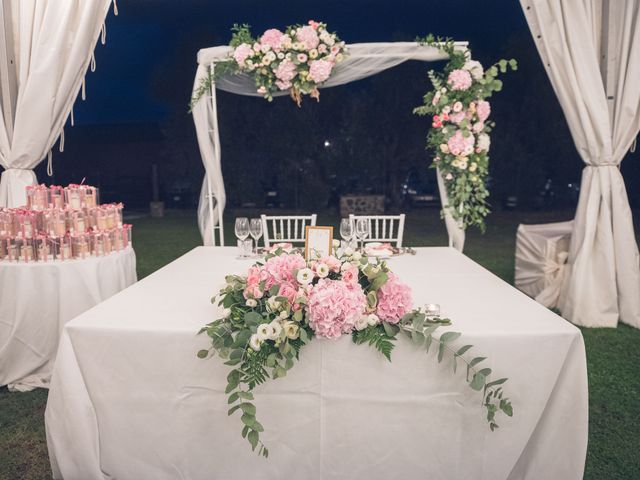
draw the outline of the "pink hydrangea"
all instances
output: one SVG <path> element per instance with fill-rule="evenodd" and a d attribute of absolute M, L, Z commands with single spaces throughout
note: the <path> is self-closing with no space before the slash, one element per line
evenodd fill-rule
<path fill-rule="evenodd" d="M 338 280 L 321 279 L 312 289 L 309 296 L 308 305 L 310 319 L 309 324 L 318 337 L 331 338 L 337 338 L 344 333 L 348 333 L 353 330 L 356 320 L 362 316 L 365 308 L 366 300 L 363 290 L 358 283 L 348 283 Z"/>
<path fill-rule="evenodd" d="M 451 72 L 448 77 L 448 82 L 452 89 L 453 90 L 467 90 L 472 84 L 472 79 L 470 74 L 467 70 L 457 69 Z"/>
<path fill-rule="evenodd" d="M 482 100 L 477 103 L 476 110 L 478 117 L 481 122 L 484 122 L 488 117 L 491 111 L 490 104 L 488 101 Z"/>
<path fill-rule="evenodd" d="M 387 280 L 378 291 L 378 303 L 376 313 L 381 320 L 394 324 L 398 323 L 401 318 L 412 309 L 412 297 L 410 287 L 399 280 L 395 274 L 390 273 Z"/>
<path fill-rule="evenodd" d="M 467 137 L 463 136 L 462 131 L 458 130 L 454 135 L 450 137 L 447 143 L 448 148 L 451 154 L 457 156 L 466 155 L 472 154 L 475 140 L 474 135 L 470 134 Z"/>
<path fill-rule="evenodd" d="M 292 83 L 290 81 L 286 81 L 276 80 L 276 86 L 277 86 L 279 90 L 287 90 L 292 87 Z"/>
<path fill-rule="evenodd" d="M 297 287 L 297 282 L 296 278 L 297 270 L 305 268 L 306 264 L 304 258 L 298 254 L 283 254 L 271 258 L 265 263 L 264 270 L 266 273 L 266 290 L 277 284 L 279 285 L 286 282 L 291 283 Z"/>
<path fill-rule="evenodd" d="M 316 83 L 321 83 L 328 79 L 331 73 L 333 68 L 333 64 L 329 61 L 323 60 L 315 60 L 310 62 L 310 66 L 309 73 L 308 77 Z"/>
<path fill-rule="evenodd" d="M 283 41 L 284 33 L 277 29 L 270 29 L 266 30 L 260 38 L 260 43 L 264 45 L 269 45 L 273 50 L 278 51 L 280 50 Z"/>
<path fill-rule="evenodd" d="M 244 66 L 246 60 L 249 56 L 253 55 L 254 52 L 251 46 L 245 43 L 238 45 L 234 51 L 233 55 L 235 60 L 241 67 Z"/>
<path fill-rule="evenodd" d="M 285 59 L 279 64 L 274 73 L 278 79 L 284 82 L 289 82 L 295 77 L 297 73 L 295 64 L 289 60 Z"/>
<path fill-rule="evenodd" d="M 311 26 L 304 26 L 297 30 L 296 36 L 297 40 L 304 45 L 306 50 L 310 50 L 316 48 L 319 43 L 319 38 L 317 33 L 315 29 Z"/>
<path fill-rule="evenodd" d="M 454 123 L 456 124 L 460 124 L 466 117 L 465 112 L 457 112 L 449 115 L 449 120 Z"/>

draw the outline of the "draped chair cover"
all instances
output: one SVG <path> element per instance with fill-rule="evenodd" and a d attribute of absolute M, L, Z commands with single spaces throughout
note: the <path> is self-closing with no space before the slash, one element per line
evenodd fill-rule
<path fill-rule="evenodd" d="M 0 108 L 0 165 L 4 168 L 0 180 L 0 206 L 16 207 L 26 204 L 25 187 L 38 182 L 32 169 L 45 158 L 60 134 L 80 89 L 108 10 L 112 0 L 16 0 L 11 3 L 14 53 L 16 60 L 17 82 L 17 98 L 13 134 L 9 135 L 7 125 L 9 121 Z"/>
<path fill-rule="evenodd" d="M 200 197 L 198 220 L 201 234 L 205 245 L 215 245 L 214 228 L 222 217 L 226 199 L 221 164 L 221 157 L 215 92 L 216 88 L 212 88 L 210 95 L 203 98 L 194 106 L 193 115 L 201 154 L 206 173 Z M 394 43 L 364 43 L 348 45 L 349 55 L 337 66 L 332 75 L 320 88 L 326 88 L 341 85 L 371 76 L 410 60 L 429 61 L 446 60 L 447 55 L 434 47 L 422 46 L 414 42 L 396 42 Z M 198 54 L 198 67 L 194 83 L 194 92 L 200 85 L 202 80 L 209 75 L 210 69 L 215 68 L 215 62 L 227 59 L 233 50 L 230 46 L 218 46 L 200 50 Z M 261 97 L 256 91 L 255 83 L 250 76 L 244 74 L 223 76 L 217 80 L 215 87 L 228 92 L 243 95 Z M 445 209 L 445 221 L 451 245 L 461 250 L 464 244 L 464 231 Z M 439 187 L 442 204 L 448 205 L 447 194 L 444 185 L 440 180 Z M 457 48 L 467 51 L 467 42 L 457 42 Z M 289 94 L 285 91 L 275 94 L 279 96 Z"/>
<path fill-rule="evenodd" d="M 568 266 L 559 301 L 563 316 L 578 325 L 594 327 L 616 327 L 618 319 L 640 329 L 640 265 L 631 212 L 619 165 L 640 130 L 640 2 L 633 0 L 613 0 L 609 2 L 610 25 L 608 38 L 602 38 L 602 0 L 581 1 L 567 0 L 520 0 L 542 60 L 565 115 L 576 147 L 586 165 L 583 171 L 580 196 L 575 218 L 575 229 L 572 236 Z M 602 76 L 600 64 L 603 42 L 610 42 L 609 51 L 613 53 L 607 73 L 607 92 Z"/>

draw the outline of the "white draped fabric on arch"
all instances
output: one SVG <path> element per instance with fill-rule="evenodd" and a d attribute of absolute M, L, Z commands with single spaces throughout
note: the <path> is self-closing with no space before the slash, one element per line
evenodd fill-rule
<path fill-rule="evenodd" d="M 90 65 L 94 69 L 93 49 L 102 31 L 104 41 L 104 21 L 113 0 L 15 0 L 6 4 L 12 7 L 3 12 L 6 23 L 13 32 L 6 32 L 9 40 L 0 55 L 2 74 L 2 107 L 0 111 L 0 165 L 4 168 L 0 180 L 0 206 L 17 207 L 26 204 L 25 186 L 38 183 L 33 170 L 47 155 L 59 137 L 63 144 L 63 127 L 72 109 L 73 104 L 83 84 L 85 74 Z"/>
<path fill-rule="evenodd" d="M 591 327 L 615 327 L 619 320 L 640 329 L 640 258 L 634 232 L 632 216 L 623 179 L 619 165 L 640 131 L 640 8 L 638 0 L 592 1 L 520 0 L 541 58 L 567 120 L 576 148 L 586 165 L 583 171 L 580 196 L 569 255 L 568 268 L 560 294 L 559 307 L 564 317 L 576 324 Z"/>
<path fill-rule="evenodd" d="M 205 170 L 205 176 L 201 192 L 198 213 L 199 228 L 205 245 L 216 245 L 214 231 L 218 229 L 219 243 L 223 244 L 222 214 L 225 207 L 226 199 L 222 171 L 216 100 L 216 88 L 236 94 L 261 97 L 257 92 L 252 78 L 246 74 L 224 76 L 218 79 L 210 94 L 202 98 L 193 108 L 193 113 L 200 150 Z M 419 44 L 415 42 L 396 42 L 392 43 L 364 43 L 348 45 L 349 56 L 337 66 L 333 74 L 320 88 L 328 88 L 359 80 L 378 73 L 410 60 L 429 62 L 448 59 L 447 55 L 436 48 Z M 198 54 L 198 67 L 194 84 L 194 91 L 200 87 L 202 81 L 212 73 L 215 68 L 215 63 L 228 58 L 233 49 L 229 46 L 219 46 L 200 50 Z M 465 235 L 464 231 L 445 209 L 445 220 L 450 244 L 459 250 L 463 248 Z M 443 206 L 447 204 L 447 193 L 441 180 L 439 188 Z M 461 50 L 467 50 L 468 42 L 457 42 L 456 46 Z M 285 90 L 278 95 L 289 95 Z"/>

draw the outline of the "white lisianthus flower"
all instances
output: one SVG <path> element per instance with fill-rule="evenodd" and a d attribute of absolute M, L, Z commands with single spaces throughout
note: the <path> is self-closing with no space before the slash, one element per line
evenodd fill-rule
<path fill-rule="evenodd" d="M 281 52 L 280 52 L 277 54 L 277 58 L 281 60 L 285 58 L 285 54 Z"/>
<path fill-rule="evenodd" d="M 478 80 L 482 79 L 484 72 L 483 67 L 481 63 L 475 60 L 469 60 L 464 64 L 463 69 L 469 71 L 474 80 Z"/>
<path fill-rule="evenodd" d="M 487 151 L 489 151 L 490 145 L 490 139 L 489 135 L 483 133 L 478 136 L 477 141 L 477 147 L 482 150 Z"/>
<path fill-rule="evenodd" d="M 318 263 L 316 266 L 316 272 L 319 278 L 325 278 L 328 276 L 329 272 L 329 267 L 324 263 Z"/>
<path fill-rule="evenodd" d="M 352 264 L 348 262 L 344 262 L 346 263 L 342 263 L 341 267 L 341 271 L 345 271 L 351 268 L 352 268 Z"/>
<path fill-rule="evenodd" d="M 445 177 L 446 180 L 451 180 L 453 179 L 453 175 L 451 173 L 447 173 L 447 175 Z"/>
<path fill-rule="evenodd" d="M 256 334 L 258 338 L 260 341 L 264 341 L 272 338 L 273 336 L 273 328 L 270 324 L 266 324 L 266 323 L 258 326 Z"/>
<path fill-rule="evenodd" d="M 271 311 L 274 311 L 278 309 L 280 305 L 280 303 L 277 299 L 276 301 L 276 297 L 269 297 L 267 301 L 267 304 Z"/>
<path fill-rule="evenodd" d="M 347 247 L 346 249 L 345 247 L 344 254 L 346 256 L 352 256 L 354 252 L 353 248 L 349 247 Z"/>
<path fill-rule="evenodd" d="M 380 321 L 380 320 L 378 316 L 374 314 L 369 314 L 367 317 L 368 324 L 369 326 L 373 326 L 379 323 Z"/>
<path fill-rule="evenodd" d="M 362 254 L 361 253 L 356 251 L 356 252 L 353 253 L 352 258 L 354 260 L 358 261 L 362 258 Z"/>
<path fill-rule="evenodd" d="M 271 50 L 271 46 L 267 44 L 263 44 L 261 47 L 261 49 L 262 53 L 266 53 L 270 51 Z"/>
<path fill-rule="evenodd" d="M 246 300 L 246 306 L 250 307 L 251 308 L 255 308 L 257 305 L 257 301 L 255 300 L 256 299 L 250 298 Z"/>
<path fill-rule="evenodd" d="M 453 107 L 453 111 L 456 112 L 460 112 L 463 108 L 462 102 L 458 101 L 454 103 Z"/>
<path fill-rule="evenodd" d="M 336 62 L 338 63 L 344 60 L 344 55 L 342 53 L 338 53 L 335 58 Z"/>
<path fill-rule="evenodd" d="M 261 48 L 261 45 L 260 44 L 256 42 L 255 44 L 254 42 L 253 49 L 255 52 L 259 52 Z"/>
<path fill-rule="evenodd" d="M 312 282 L 314 275 L 313 271 L 309 268 L 303 268 L 299 270 L 298 271 L 296 276 L 297 282 L 303 285 L 306 285 Z"/>
<path fill-rule="evenodd" d="M 440 145 L 440 148 L 441 152 L 447 154 L 449 151 L 448 145 L 445 143 L 444 143 Z"/>
<path fill-rule="evenodd" d="M 472 162 L 469 166 L 469 171 L 471 172 L 475 172 L 477 169 L 477 164 L 476 162 Z"/>
<path fill-rule="evenodd" d="M 287 310 L 282 310 L 284 311 L 280 312 L 279 317 L 281 319 L 287 319 L 289 316 L 289 312 L 285 311 Z"/>
<path fill-rule="evenodd" d="M 442 112 L 447 114 L 451 111 L 451 107 L 449 106 L 445 106 L 442 111 Z"/>
<path fill-rule="evenodd" d="M 309 57 L 312 59 L 314 59 L 318 57 L 318 51 L 317 49 L 313 49 L 309 51 Z"/>
<path fill-rule="evenodd" d="M 444 94 L 445 93 L 447 93 L 447 89 L 444 87 L 443 86 L 440 90 L 440 92 Z"/>
<path fill-rule="evenodd" d="M 272 334 L 270 338 L 270 340 L 275 340 L 279 337 L 282 332 L 282 327 L 279 321 L 278 320 L 274 320 L 268 325 L 270 325 L 272 330 Z"/>
<path fill-rule="evenodd" d="M 333 238 L 332 243 L 333 247 L 335 248 L 339 248 L 340 246 L 340 240 L 334 239 Z"/>
<path fill-rule="evenodd" d="M 363 330 L 369 326 L 368 320 L 368 316 L 360 316 L 355 322 L 355 329 L 359 331 Z"/>
<path fill-rule="evenodd" d="M 261 347 L 262 341 L 257 334 L 253 334 L 250 338 L 249 345 L 254 351 L 259 351 Z"/>
<path fill-rule="evenodd" d="M 285 321 L 283 327 L 286 337 L 293 340 L 298 338 L 299 336 L 299 326 L 295 323 L 291 321 L 287 321 L 286 323 Z"/>
<path fill-rule="evenodd" d="M 271 51 L 266 54 L 270 61 L 274 61 L 277 57 L 275 53 L 276 52 Z"/>

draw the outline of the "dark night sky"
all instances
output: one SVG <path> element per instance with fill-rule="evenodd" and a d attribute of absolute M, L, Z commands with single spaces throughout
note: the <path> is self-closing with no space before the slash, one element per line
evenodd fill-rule
<path fill-rule="evenodd" d="M 120 13 L 116 18 L 111 11 L 107 19 L 107 44 L 96 47 L 97 71 L 87 75 L 87 101 L 76 103 L 75 116 L 77 124 L 145 122 L 162 121 L 171 109 L 188 102 L 190 93 L 187 85 L 179 85 L 184 102 L 173 102 L 154 92 L 153 82 L 160 78 L 173 78 L 175 70 L 187 71 L 193 76 L 196 66 L 195 60 L 198 48 L 229 43 L 229 27 L 234 23 L 249 23 L 256 35 L 269 28 L 304 22 L 310 18 L 324 21 L 348 43 L 403 40 L 409 40 L 429 32 L 471 42 L 475 56 L 481 60 L 494 60 L 512 32 L 528 30 L 519 2 L 512 0 L 450 0 L 446 1 L 412 0 L 337 1 L 313 2 L 302 0 L 294 2 L 273 2 L 242 0 L 220 2 L 200 0 L 119 0 L 118 5 Z"/>

